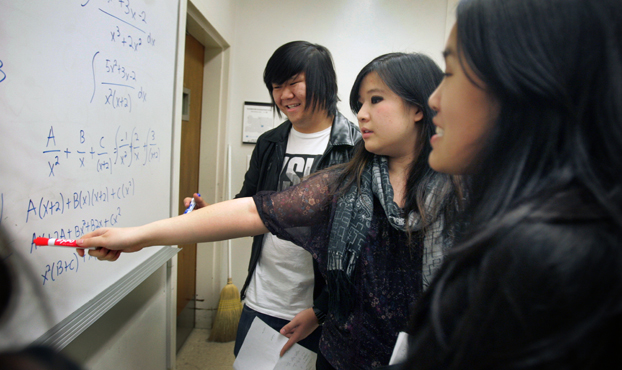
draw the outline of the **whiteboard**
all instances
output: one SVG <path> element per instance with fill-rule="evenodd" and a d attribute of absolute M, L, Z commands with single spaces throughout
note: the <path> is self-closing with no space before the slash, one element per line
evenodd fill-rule
<path fill-rule="evenodd" d="M 31 241 L 38 236 L 75 239 L 99 227 L 139 225 L 170 216 L 174 83 L 179 1 L 131 0 L 12 1 L 0 0 L 0 203 L 0 225 L 8 232 L 13 254 L 5 257 L 10 264 L 18 266 L 20 291 L 11 320 L 3 324 L 0 333 L 0 348 L 40 341 L 62 348 L 173 255 L 177 248 L 159 247 L 132 254 L 124 254 L 116 263 L 102 262 L 90 257 L 81 258 L 71 248 L 37 247 Z"/>

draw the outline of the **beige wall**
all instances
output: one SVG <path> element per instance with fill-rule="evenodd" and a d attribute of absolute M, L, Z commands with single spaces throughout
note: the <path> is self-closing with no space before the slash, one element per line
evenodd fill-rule
<path fill-rule="evenodd" d="M 233 0 L 189 0 L 209 22 L 225 41 L 226 40 L 229 44 L 233 38 L 235 21 L 236 19 L 235 14 L 237 1 Z"/>

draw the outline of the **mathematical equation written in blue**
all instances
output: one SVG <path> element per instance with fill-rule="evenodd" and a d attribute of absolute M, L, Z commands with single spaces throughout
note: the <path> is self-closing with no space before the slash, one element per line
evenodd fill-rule
<path fill-rule="evenodd" d="M 97 261 L 97 259 L 85 253 L 84 257 L 80 257 L 76 252 L 74 252 L 66 257 L 55 261 L 46 265 L 40 275 L 42 279 L 42 285 L 45 286 L 48 282 L 48 286 L 61 278 L 66 277 L 72 272 L 77 273 L 79 270 L 81 265 L 93 260 Z"/>
<path fill-rule="evenodd" d="M 117 207 L 115 210 L 105 217 L 84 219 L 77 224 L 66 227 L 59 228 L 58 230 L 50 231 L 39 234 L 33 233 L 33 237 L 31 243 L 30 254 L 42 248 L 51 248 L 47 246 L 38 246 L 34 244 L 34 239 L 38 237 L 54 238 L 59 239 L 78 239 L 88 233 L 97 229 L 104 227 L 113 227 L 117 225 L 122 216 L 121 207 Z M 57 247 L 60 248 L 69 248 L 67 247 Z"/>
<path fill-rule="evenodd" d="M 155 47 L 156 39 L 152 33 L 147 28 L 150 17 L 146 11 L 138 7 L 130 0 L 102 0 L 98 1 L 92 0 L 86 0 L 80 5 L 84 8 L 87 9 L 96 7 L 102 16 L 112 20 L 115 24 L 113 29 L 109 31 L 110 35 L 110 41 L 119 47 L 138 52 L 144 47 Z M 94 3 L 100 3 L 99 7 Z"/>
<path fill-rule="evenodd" d="M 80 270 L 80 265 L 85 263 L 94 258 L 85 253 L 85 257 L 79 257 L 77 253 L 69 254 L 70 247 L 60 247 L 38 246 L 34 244 L 34 240 L 38 237 L 43 237 L 61 239 L 78 239 L 90 232 L 103 227 L 113 227 L 117 225 L 122 215 L 121 207 L 117 207 L 110 215 L 103 218 L 97 218 L 83 219 L 80 223 L 49 232 L 38 234 L 33 232 L 31 243 L 30 254 L 49 248 L 63 248 L 67 249 L 67 257 L 56 260 L 57 256 L 49 263 L 47 263 L 40 274 L 43 286 L 57 281 L 59 278 L 66 277 L 72 272 L 76 273 Z"/>
<path fill-rule="evenodd" d="M 135 68 L 117 58 L 104 56 L 98 51 L 93 55 L 92 62 L 93 84 L 93 91 L 90 99 L 90 103 L 100 103 L 109 108 L 125 110 L 131 114 L 134 102 L 142 104 L 147 102 L 147 93 L 141 82 L 139 75 Z"/>
<path fill-rule="evenodd" d="M 45 139 L 46 143 L 42 152 L 48 159 L 48 177 L 56 177 L 56 171 L 66 163 L 72 166 L 68 170 L 75 170 L 89 167 L 99 172 L 113 174 L 113 166 L 120 166 L 131 167 L 136 165 L 145 166 L 160 161 L 161 150 L 157 141 L 156 131 L 148 128 L 142 137 L 136 128 L 129 130 L 118 127 L 113 137 L 102 135 L 92 136 L 85 130 L 76 130 L 74 143 L 78 147 L 71 147 L 67 145 L 60 145 L 64 138 L 57 137 L 54 132 L 55 127 L 51 126 Z M 92 145 L 93 141 L 97 144 Z"/>
<path fill-rule="evenodd" d="M 135 181 L 132 179 L 119 184 L 108 186 L 103 186 L 99 189 L 80 190 L 68 193 L 59 192 L 57 196 L 29 199 L 27 203 L 26 222 L 44 219 L 62 215 L 67 212 L 81 210 L 126 199 L 135 196 Z M 110 226 L 104 222 L 103 226 Z M 60 236 L 56 238 L 66 239 Z M 70 237 L 65 238 L 70 239 Z"/>

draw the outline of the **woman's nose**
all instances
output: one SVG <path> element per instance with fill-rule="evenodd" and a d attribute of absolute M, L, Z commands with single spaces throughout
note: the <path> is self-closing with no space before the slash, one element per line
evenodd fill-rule
<path fill-rule="evenodd" d="M 440 90 L 440 85 L 439 85 L 430 96 L 428 100 L 428 104 L 433 111 L 438 112 L 439 110 L 439 103 L 440 95 L 439 88 Z"/>
<path fill-rule="evenodd" d="M 359 122 L 364 122 L 368 121 L 369 117 L 369 115 L 363 104 L 359 110 L 357 114 L 357 118 Z"/>

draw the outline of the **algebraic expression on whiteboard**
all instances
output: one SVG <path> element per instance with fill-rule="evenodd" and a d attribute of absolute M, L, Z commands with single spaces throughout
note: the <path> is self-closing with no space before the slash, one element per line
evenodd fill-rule
<path fill-rule="evenodd" d="M 93 83 L 93 92 L 91 96 L 90 102 L 101 103 L 105 106 L 115 109 L 120 108 L 125 109 L 131 113 L 133 100 L 139 103 L 147 103 L 147 94 L 144 88 L 140 83 L 136 69 L 131 66 L 122 64 L 122 62 L 116 59 L 106 58 L 101 55 L 100 51 L 96 51 L 92 59 Z M 101 93 L 101 97 L 95 99 L 96 95 Z"/>
<path fill-rule="evenodd" d="M 104 17 L 108 17 L 111 20 L 114 27 L 110 32 L 110 41 L 124 48 L 128 48 L 134 51 L 138 51 L 143 45 L 148 46 L 155 46 L 155 38 L 152 33 L 145 29 L 148 25 L 148 16 L 146 11 L 137 8 L 132 4 L 131 0 L 106 0 L 97 2 L 102 4 L 98 9 Z M 86 9 L 91 2 L 90 0 L 81 5 Z M 92 7 L 95 8 L 95 3 Z"/>
<path fill-rule="evenodd" d="M 113 166 L 120 166 L 129 167 L 138 165 L 145 166 L 155 162 L 159 162 L 161 149 L 156 139 L 156 132 L 150 128 L 139 133 L 135 127 L 130 131 L 119 126 L 113 135 L 105 135 L 81 129 L 75 131 L 75 136 L 69 137 L 59 137 L 54 132 L 54 126 L 50 126 L 47 136 L 41 137 L 46 143 L 42 153 L 47 159 L 47 167 L 45 167 L 49 177 L 55 177 L 58 171 L 65 167 L 71 171 L 87 168 L 93 169 L 100 172 L 113 174 Z"/>
<path fill-rule="evenodd" d="M 0 118 L 0 147 L 5 152 L 0 158 L 0 224 L 14 253 L 1 257 L 18 267 L 19 282 L 26 281 L 16 300 L 14 314 L 0 329 L 0 348 L 28 345 L 49 334 L 55 338 L 51 343 L 62 347 L 85 328 L 83 317 L 89 321 L 124 294 L 162 265 L 161 257 L 171 248 L 164 246 L 122 256 L 113 267 L 90 257 L 78 257 L 78 251 L 65 247 L 38 247 L 32 242 L 38 237 L 60 239 L 80 239 L 86 234 L 105 227 L 129 227 L 172 216 L 174 194 L 175 158 L 177 125 L 175 109 L 181 30 L 181 0 L 90 0 L 56 1 L 42 0 L 0 1 Z M 46 317 L 38 316 L 32 302 L 45 301 Z"/>
<path fill-rule="evenodd" d="M 116 210 L 103 217 L 84 219 L 75 224 L 65 225 L 55 230 L 32 234 L 32 239 L 30 251 L 30 254 L 42 248 L 46 250 L 46 246 L 41 247 L 34 244 L 34 239 L 41 237 L 61 239 L 78 239 L 87 233 L 103 227 L 114 227 L 120 222 L 122 215 L 121 207 L 116 207 Z"/>
<path fill-rule="evenodd" d="M 102 104 L 115 109 L 121 108 L 131 112 L 133 101 L 144 102 L 148 99 L 144 86 L 137 85 L 136 74 L 136 68 L 128 65 L 122 61 L 123 57 L 131 57 L 122 51 L 140 52 L 145 48 L 153 48 L 156 44 L 156 38 L 148 28 L 148 15 L 146 11 L 138 8 L 129 0 L 108 0 L 92 1 L 88 0 L 81 6 L 86 10 L 96 11 L 103 18 L 104 24 L 109 24 L 110 28 L 107 32 L 109 42 L 114 45 L 119 54 L 102 56 L 99 51 L 95 52 L 92 58 L 93 80 L 94 85 L 90 103 L 93 103 L 100 84 L 107 85 L 101 92 L 103 97 Z M 108 79 L 110 73 L 117 73 L 116 78 Z M 107 75 L 100 75 L 100 70 L 105 68 Z"/>
<path fill-rule="evenodd" d="M 55 282 L 58 279 L 68 275 L 71 272 L 77 273 L 79 271 L 81 263 L 83 264 L 91 260 L 97 260 L 86 253 L 82 258 L 75 252 L 60 259 L 52 262 L 46 265 L 40 276 L 42 279 L 42 285 L 45 286 L 46 282 L 51 283 Z"/>
<path fill-rule="evenodd" d="M 116 201 L 120 201 L 135 196 L 135 179 L 131 179 L 120 183 L 112 183 L 101 187 L 97 189 L 93 188 L 62 192 L 36 198 L 30 198 L 25 205 L 27 209 L 25 223 L 36 220 L 44 220 L 44 219 L 65 214 L 66 212 L 77 211 L 94 207 L 99 205 Z M 65 239 L 70 239 L 70 237 L 57 236 L 56 238 Z M 111 226 L 106 223 L 104 226 Z"/>

